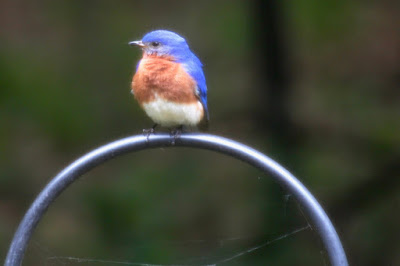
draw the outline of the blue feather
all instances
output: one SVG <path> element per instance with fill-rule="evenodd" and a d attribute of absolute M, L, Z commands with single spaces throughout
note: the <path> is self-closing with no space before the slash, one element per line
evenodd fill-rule
<path fill-rule="evenodd" d="M 183 64 L 185 69 L 192 78 L 196 81 L 197 85 L 197 94 L 205 110 L 205 112 L 207 120 L 209 120 L 209 115 L 207 103 L 207 88 L 206 81 L 202 68 L 202 64 L 198 58 L 192 53 L 191 52 L 192 55 L 190 60 L 186 60 Z"/>
<path fill-rule="evenodd" d="M 203 71 L 201 62 L 191 50 L 186 42 L 186 40 L 177 34 L 170 31 L 162 30 L 157 30 L 151 32 L 147 34 L 143 37 L 142 42 L 145 43 L 158 42 L 162 44 L 161 46 L 151 48 L 149 46 L 147 53 L 156 53 L 160 55 L 168 55 L 173 57 L 175 61 L 182 64 L 186 72 L 194 79 L 197 84 L 196 92 L 203 106 L 206 116 L 208 122 L 209 118 L 209 114 L 207 104 L 207 89 L 206 80 Z"/>

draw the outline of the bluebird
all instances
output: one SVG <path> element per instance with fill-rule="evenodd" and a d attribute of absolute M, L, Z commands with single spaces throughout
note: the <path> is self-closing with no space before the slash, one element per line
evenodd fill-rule
<path fill-rule="evenodd" d="M 153 130 L 158 125 L 171 128 L 181 128 L 184 126 L 191 126 L 204 125 L 208 124 L 209 116 L 207 105 L 207 89 L 205 77 L 202 68 L 202 63 L 190 49 L 185 39 L 177 34 L 173 32 L 165 30 L 158 30 L 147 33 L 140 41 L 133 41 L 128 44 L 142 48 L 143 55 L 136 68 L 136 72 L 133 77 L 131 90 L 135 98 L 144 111 L 154 122 Z"/>

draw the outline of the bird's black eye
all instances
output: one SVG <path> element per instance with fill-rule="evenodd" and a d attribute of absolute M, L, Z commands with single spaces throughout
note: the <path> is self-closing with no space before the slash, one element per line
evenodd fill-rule
<path fill-rule="evenodd" d="M 157 47 L 161 44 L 159 42 L 153 41 L 155 42 L 151 42 L 151 46 L 156 47 Z"/>

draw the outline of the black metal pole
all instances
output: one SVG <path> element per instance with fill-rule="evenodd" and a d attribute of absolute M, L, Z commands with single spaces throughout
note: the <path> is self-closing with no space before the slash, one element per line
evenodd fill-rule
<path fill-rule="evenodd" d="M 35 200 L 25 215 L 18 228 L 11 243 L 4 266 L 12 266 L 21 265 L 27 245 L 39 221 L 51 203 L 56 199 L 59 194 L 82 175 L 98 165 L 118 156 L 129 152 L 138 151 L 150 148 L 178 146 L 198 148 L 211 150 L 226 154 L 246 162 L 272 175 L 279 184 L 293 195 L 302 206 L 320 237 L 328 254 L 331 264 L 335 266 L 344 266 L 349 265 L 342 245 L 333 225 L 325 212 L 317 201 L 304 185 L 285 169 L 276 162 L 263 154 L 247 146 L 229 139 L 213 135 L 194 133 L 184 133 L 176 139 L 165 133 L 163 134 L 153 134 L 148 137 L 140 135 L 125 138 L 102 146 L 88 153 L 71 164 L 58 174 L 42 191 Z"/>

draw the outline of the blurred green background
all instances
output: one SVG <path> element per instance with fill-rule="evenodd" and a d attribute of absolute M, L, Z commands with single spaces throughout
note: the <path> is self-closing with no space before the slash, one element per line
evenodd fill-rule
<path fill-rule="evenodd" d="M 342 240 L 350 262 L 354 265 L 400 265 L 400 89 L 400 5 L 398 1 L 221 1 L 22 1 L 2 0 L 0 6 L 0 258 L 4 260 L 12 236 L 25 211 L 46 183 L 73 160 L 94 148 L 122 137 L 137 134 L 152 124 L 130 94 L 130 81 L 141 52 L 126 45 L 130 41 L 140 39 L 146 32 L 156 29 L 170 29 L 185 36 L 191 48 L 203 62 L 209 90 L 210 133 L 235 139 L 266 153 L 293 172 L 314 194 L 329 214 Z M 128 265 L 152 264 L 297 265 L 327 265 L 328 261 L 316 231 L 310 229 L 300 207 L 268 176 L 236 160 L 207 151 L 177 148 L 152 150 L 127 155 L 102 165 L 83 177 L 60 196 L 39 224 L 26 254 L 24 265 L 114 265 L 124 262 Z M 249 252 L 228 260 L 244 251 Z"/>

